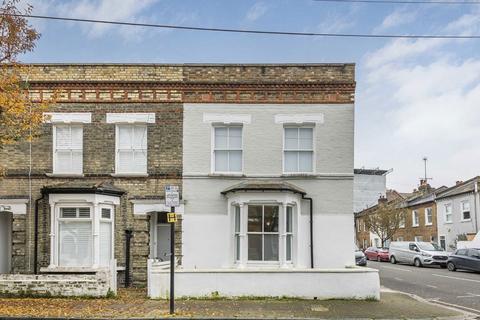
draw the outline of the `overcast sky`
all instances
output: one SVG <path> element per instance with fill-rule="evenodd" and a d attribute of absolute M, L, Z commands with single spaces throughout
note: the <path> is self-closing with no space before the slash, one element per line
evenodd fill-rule
<path fill-rule="evenodd" d="M 418 180 L 423 174 L 423 157 L 428 155 L 430 183 L 434 186 L 451 185 L 457 180 L 466 180 L 480 173 L 480 40 L 401 40 L 295 37 L 194 32 L 31 20 L 43 35 L 35 51 L 23 57 L 24 62 L 134 62 L 179 63 L 197 62 L 220 63 L 287 63 L 355 62 L 357 66 L 355 167 L 393 169 L 387 180 L 388 187 L 408 192 L 418 185 Z M 35 13 L 61 16 L 212 27 L 249 28 L 312 32 L 440 34 L 480 34 L 480 5 L 399 5 L 328 3 L 306 0 L 109 0 L 31 0 Z"/>

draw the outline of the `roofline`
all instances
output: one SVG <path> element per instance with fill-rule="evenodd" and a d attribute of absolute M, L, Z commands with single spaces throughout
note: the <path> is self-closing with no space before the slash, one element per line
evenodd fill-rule
<path fill-rule="evenodd" d="M 473 191 L 468 191 L 457 193 L 452 195 L 448 195 L 442 196 L 442 194 L 446 193 L 453 190 L 458 187 L 462 186 L 473 181 L 473 180 L 478 179 L 480 178 L 480 176 L 476 176 L 474 177 L 469 179 L 457 185 L 455 185 L 444 190 L 438 193 L 437 197 L 436 195 L 436 199 L 438 199 L 447 198 L 455 196 L 472 192 L 475 192 Z"/>
<path fill-rule="evenodd" d="M 171 63 L 173 64 L 165 63 L 109 63 L 111 62 L 103 63 L 90 63 L 88 62 L 84 63 L 76 62 L 54 63 L 35 63 L 37 62 L 29 63 L 26 62 L 22 65 L 37 66 L 167 66 L 171 66 L 186 67 L 184 66 L 198 67 L 209 66 L 214 67 L 229 66 L 233 67 L 237 66 L 250 66 L 254 67 L 269 66 L 273 67 L 278 66 L 284 67 L 287 66 L 297 67 L 304 66 L 326 66 L 335 67 L 350 66 L 354 66 L 357 64 L 353 62 L 343 63 Z"/>
<path fill-rule="evenodd" d="M 227 195 L 225 194 L 233 192 L 232 193 L 240 191 L 261 191 L 265 192 L 266 191 L 285 192 L 290 192 L 305 195 L 308 193 L 296 190 L 295 190 L 288 188 L 244 188 L 238 187 L 240 188 L 233 188 L 230 190 L 225 191 L 221 191 L 222 196 L 223 195 Z"/>
<path fill-rule="evenodd" d="M 77 187 L 64 187 L 66 188 L 58 187 L 43 187 L 41 190 L 42 194 L 95 194 L 115 196 L 121 196 L 126 193 L 124 191 L 107 190 L 100 188 Z"/>

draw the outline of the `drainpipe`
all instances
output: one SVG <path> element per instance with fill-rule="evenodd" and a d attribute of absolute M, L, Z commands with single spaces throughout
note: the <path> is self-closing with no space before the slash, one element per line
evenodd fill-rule
<path fill-rule="evenodd" d="M 304 193 L 303 195 L 302 193 L 302 199 L 307 200 L 310 202 L 310 255 L 311 267 L 313 270 L 314 266 L 314 255 L 313 236 L 313 199 L 310 197 L 305 197 Z"/>
<path fill-rule="evenodd" d="M 39 201 L 43 200 L 45 195 L 43 191 L 44 190 L 42 190 L 40 198 L 35 200 L 34 222 L 34 274 L 38 274 L 38 240 L 39 210 Z"/>
<path fill-rule="evenodd" d="M 133 230 L 129 229 L 127 229 L 126 231 L 125 229 L 126 245 L 126 251 L 125 256 L 126 254 L 125 261 L 125 286 L 127 289 L 130 285 L 130 249 L 131 239 L 133 236 Z"/>

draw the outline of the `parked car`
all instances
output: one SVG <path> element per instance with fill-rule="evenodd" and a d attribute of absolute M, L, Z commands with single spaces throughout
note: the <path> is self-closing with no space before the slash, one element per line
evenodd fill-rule
<path fill-rule="evenodd" d="M 448 255 L 444 250 L 435 243 L 421 242 L 396 241 L 391 243 L 389 247 L 389 259 L 391 263 L 403 263 L 412 264 L 418 267 L 421 267 L 425 265 L 439 265 L 442 267 L 446 267 Z"/>
<path fill-rule="evenodd" d="M 455 271 L 458 269 L 470 270 L 473 271 L 480 272 L 480 249 L 476 249 L 470 248 L 472 249 L 457 249 L 449 258 L 447 263 L 447 267 L 449 271 Z"/>
<path fill-rule="evenodd" d="M 364 252 L 367 259 L 368 260 L 385 261 L 389 261 L 389 252 L 387 248 L 383 248 L 369 247 Z"/>
<path fill-rule="evenodd" d="M 357 266 L 366 266 L 367 264 L 367 260 L 365 255 L 361 250 L 357 248 L 355 252 L 355 261 Z"/>

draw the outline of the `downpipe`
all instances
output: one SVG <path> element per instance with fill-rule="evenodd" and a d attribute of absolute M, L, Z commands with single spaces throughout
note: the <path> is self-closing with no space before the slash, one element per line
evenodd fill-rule
<path fill-rule="evenodd" d="M 310 253 L 311 269 L 315 268 L 314 267 L 314 254 L 313 235 L 313 199 L 310 197 L 305 197 L 302 193 L 302 199 L 304 200 L 308 200 L 310 203 L 310 226 L 309 224 L 310 230 Z"/>
<path fill-rule="evenodd" d="M 34 274 L 38 274 L 38 235 L 39 215 L 39 202 L 44 199 L 45 195 L 42 189 L 41 197 L 40 198 L 35 200 L 34 221 L 34 263 L 33 261 L 34 267 Z"/>

